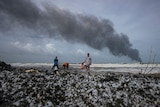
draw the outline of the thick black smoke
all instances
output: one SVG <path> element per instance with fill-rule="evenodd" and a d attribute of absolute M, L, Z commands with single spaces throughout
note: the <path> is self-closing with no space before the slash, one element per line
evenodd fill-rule
<path fill-rule="evenodd" d="M 65 10 L 59 8 L 54 5 L 49 7 L 49 5 L 44 4 L 43 3 L 44 7 L 43 11 L 39 8 L 33 3 L 29 0 L 1 0 L 0 3 L 0 30 L 1 32 L 5 32 L 12 29 L 14 27 L 16 27 L 16 23 L 20 24 L 36 32 L 42 32 L 49 36 L 50 37 L 60 36 L 70 42 L 79 42 L 84 43 L 90 46 L 91 47 L 99 50 L 103 48 L 107 47 L 113 55 L 117 56 L 121 56 L 122 55 L 127 56 L 134 60 L 141 61 L 138 50 L 132 48 L 132 44 L 131 44 L 127 35 L 123 34 L 117 34 L 112 26 L 112 22 L 106 19 L 98 19 L 97 17 L 90 15 L 75 14 Z"/>

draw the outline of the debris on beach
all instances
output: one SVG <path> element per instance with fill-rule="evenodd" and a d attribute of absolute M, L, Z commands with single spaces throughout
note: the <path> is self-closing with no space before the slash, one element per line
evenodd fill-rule
<path fill-rule="evenodd" d="M 60 72 L 61 75 L 57 75 L 48 70 L 48 73 L 38 68 L 39 73 L 34 73 L 22 72 L 19 68 L 14 70 L 2 70 L 0 73 L 0 106 L 6 107 L 13 106 L 28 106 L 32 107 L 39 106 L 39 107 L 43 106 L 47 107 L 60 106 L 68 106 L 72 107 L 77 106 L 81 107 L 90 106 L 109 106 L 130 107 L 134 106 L 139 107 L 139 106 L 148 107 L 152 107 L 160 105 L 160 78 L 155 77 L 147 75 L 142 75 L 128 73 L 124 73 L 102 72 L 94 73 L 94 77 L 90 76 L 85 72 L 81 72 L 76 69 L 70 69 L 70 72 Z"/>
<path fill-rule="evenodd" d="M 36 69 L 28 69 L 24 71 L 27 72 L 34 72 L 38 73 L 40 72 Z"/>
<path fill-rule="evenodd" d="M 0 61 L 0 71 L 5 70 L 6 70 L 10 71 L 14 69 L 10 64 L 6 64 L 4 61 Z"/>

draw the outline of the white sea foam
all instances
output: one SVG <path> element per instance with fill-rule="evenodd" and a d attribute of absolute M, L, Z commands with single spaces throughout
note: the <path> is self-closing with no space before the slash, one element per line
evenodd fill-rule
<path fill-rule="evenodd" d="M 54 64 L 50 63 L 9 63 L 13 66 L 18 67 L 35 67 L 48 66 L 52 66 Z"/>
<path fill-rule="evenodd" d="M 104 71 L 109 72 L 122 72 L 137 73 L 157 73 L 159 72 L 160 74 L 160 64 L 143 64 L 135 63 L 133 64 L 92 64 L 91 67 L 91 71 L 95 71 L 99 72 L 102 71 L 106 72 Z M 72 66 L 76 67 L 74 68 L 79 68 L 80 66 L 80 64 L 72 64 Z"/>

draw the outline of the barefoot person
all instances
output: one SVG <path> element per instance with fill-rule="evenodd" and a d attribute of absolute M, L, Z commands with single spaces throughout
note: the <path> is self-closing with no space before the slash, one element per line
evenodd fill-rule
<path fill-rule="evenodd" d="M 65 62 L 63 63 L 64 71 L 67 70 L 68 72 L 69 64 L 68 62 Z"/>
<path fill-rule="evenodd" d="M 90 66 L 92 62 L 92 60 L 89 53 L 88 53 L 86 58 L 84 62 L 83 63 L 86 69 L 86 70 L 90 76 Z"/>
<path fill-rule="evenodd" d="M 80 66 L 80 69 L 84 69 L 85 67 L 84 63 L 82 62 Z"/>
<path fill-rule="evenodd" d="M 55 73 L 58 73 L 59 70 L 58 61 L 57 55 L 54 60 L 54 64 L 52 68 L 52 71 L 53 69 Z M 56 70 L 55 68 L 56 66 Z"/>

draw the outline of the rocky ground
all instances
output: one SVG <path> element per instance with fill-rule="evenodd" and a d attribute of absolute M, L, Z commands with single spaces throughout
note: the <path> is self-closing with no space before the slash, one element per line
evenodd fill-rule
<path fill-rule="evenodd" d="M 95 106 L 110 107 L 114 106 L 121 107 L 155 107 L 160 105 L 160 78 L 156 76 L 150 75 L 145 75 L 126 73 L 100 72 L 94 72 L 94 77 L 89 75 L 85 72 L 81 72 L 80 70 L 74 68 L 70 68 L 68 72 L 61 71 L 59 76 L 55 74 L 49 70 L 40 68 L 33 69 L 26 68 L 20 67 L 22 68 L 14 68 L 9 65 L 11 69 L 6 69 L 3 67 L 0 72 L 0 107 L 8 107 L 12 106 L 14 107 L 21 106 L 40 107 L 44 106 L 48 107 L 57 106 L 61 107 L 66 106 L 74 107 L 75 106 L 84 107 L 88 106 L 89 107 Z M 29 69 L 32 72 L 25 72 Z"/>

